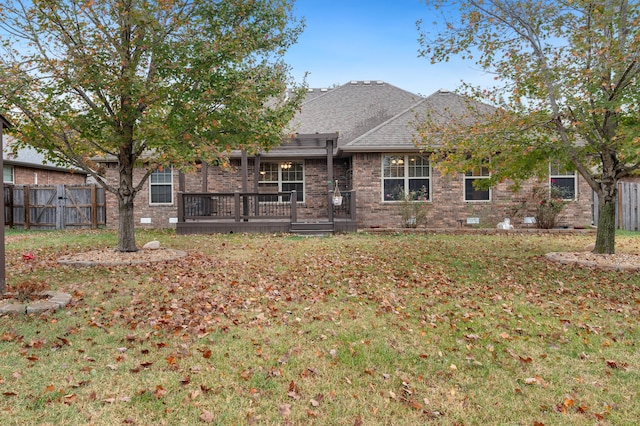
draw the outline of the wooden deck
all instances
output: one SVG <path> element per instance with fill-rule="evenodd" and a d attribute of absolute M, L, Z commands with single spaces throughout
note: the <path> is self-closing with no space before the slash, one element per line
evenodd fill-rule
<path fill-rule="evenodd" d="M 176 230 L 178 234 L 243 233 L 296 233 L 306 235 L 356 231 L 355 202 L 355 192 L 345 192 L 342 205 L 329 208 L 326 217 L 315 220 L 299 221 L 297 213 L 298 204 L 296 191 L 264 194 L 252 192 L 214 193 L 178 193 L 178 221 Z M 330 201 L 331 194 L 326 195 Z"/>

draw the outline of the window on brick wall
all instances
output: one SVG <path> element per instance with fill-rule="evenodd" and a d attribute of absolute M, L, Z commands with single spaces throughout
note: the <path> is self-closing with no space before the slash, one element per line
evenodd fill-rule
<path fill-rule="evenodd" d="M 555 161 L 550 163 L 549 184 L 550 192 L 558 192 L 563 200 L 575 200 L 577 192 L 577 176 L 576 171 L 563 165 L 559 162 Z"/>
<path fill-rule="evenodd" d="M 468 171 L 464 175 L 464 201 L 491 201 L 491 189 L 480 189 L 475 186 L 475 182 L 481 179 L 487 179 L 491 176 L 487 167 L 478 167 Z"/>
<path fill-rule="evenodd" d="M 13 166 L 4 165 L 3 168 L 3 182 L 5 183 L 9 183 L 13 184 L 15 182 L 14 177 L 14 170 Z"/>
<path fill-rule="evenodd" d="M 295 190 L 298 203 L 304 201 L 304 164 L 300 161 L 287 161 L 283 162 L 260 162 L 260 170 L 259 187 L 262 192 L 266 193 L 289 192 Z M 261 197 L 261 201 L 269 201 L 290 202 L 290 195 L 266 195 Z"/>
<path fill-rule="evenodd" d="M 431 170 L 430 162 L 428 156 L 416 155 L 407 155 L 399 154 L 397 155 L 386 155 L 382 157 L 383 201 L 396 201 L 400 200 L 403 194 L 411 194 L 416 199 L 422 199 L 431 200 L 430 194 Z"/>
<path fill-rule="evenodd" d="M 157 170 L 151 174 L 149 182 L 150 198 L 150 204 L 154 205 L 163 204 L 173 204 L 173 175 L 171 167 L 165 167 Z"/>

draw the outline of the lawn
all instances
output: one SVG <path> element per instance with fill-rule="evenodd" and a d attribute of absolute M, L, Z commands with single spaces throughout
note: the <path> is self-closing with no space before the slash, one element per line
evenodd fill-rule
<path fill-rule="evenodd" d="M 7 232 L 7 281 L 10 288 L 36 284 L 73 294 L 72 304 L 54 313 L 0 317 L 0 423 L 4 425 L 117 425 L 280 424 L 353 425 L 554 425 L 635 424 L 640 415 L 640 273 L 596 271 L 546 262 L 544 252 L 579 250 L 594 240 L 594 236 L 562 235 L 467 236 L 350 234 L 318 238 L 265 235 L 176 236 L 173 232 L 139 231 L 138 245 L 157 238 L 164 246 L 189 252 L 180 261 L 145 266 L 74 268 L 56 264 L 57 257 L 89 249 L 116 246 L 113 232 Z M 618 235 L 619 250 L 640 251 L 640 235 L 629 233 Z M 29 261 L 22 256 L 29 251 L 35 256 Z"/>

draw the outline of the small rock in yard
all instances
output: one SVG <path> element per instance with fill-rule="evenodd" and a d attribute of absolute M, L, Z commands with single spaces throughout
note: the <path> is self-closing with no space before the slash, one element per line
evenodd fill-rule
<path fill-rule="evenodd" d="M 156 250 L 160 248 L 160 242 L 158 241 L 150 241 L 143 246 L 143 249 Z"/>
<path fill-rule="evenodd" d="M 584 251 L 591 252 L 595 249 L 595 243 L 588 244 L 590 245 L 585 246 Z"/>

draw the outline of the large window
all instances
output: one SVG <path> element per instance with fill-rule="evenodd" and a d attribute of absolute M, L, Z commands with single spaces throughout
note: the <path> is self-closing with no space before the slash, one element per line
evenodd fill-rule
<path fill-rule="evenodd" d="M 295 190 L 298 203 L 304 201 L 304 167 L 302 162 L 288 161 L 284 162 L 260 162 L 260 171 L 259 186 L 262 192 L 289 192 Z M 284 195 L 280 196 L 275 195 L 263 197 L 265 201 L 277 201 L 286 202 L 290 201 L 290 195 Z"/>
<path fill-rule="evenodd" d="M 413 199 L 431 200 L 430 193 L 430 182 L 431 168 L 428 156 L 416 155 L 388 155 L 382 157 L 383 179 L 383 201 L 398 201 L 406 194 L 410 195 Z"/>
<path fill-rule="evenodd" d="M 172 170 L 169 166 L 164 168 L 161 168 L 151 174 L 149 183 L 150 193 L 150 204 L 173 204 L 173 175 Z"/>
<path fill-rule="evenodd" d="M 490 176 L 489 170 L 485 167 L 478 167 L 468 171 L 464 175 L 464 201 L 491 201 L 491 193 L 490 189 L 480 189 L 475 186 L 475 182 L 481 179 L 488 179 Z"/>
<path fill-rule="evenodd" d="M 3 182 L 6 183 L 14 183 L 14 170 L 13 166 L 4 165 L 3 168 Z"/>
<path fill-rule="evenodd" d="M 568 168 L 557 162 L 553 162 L 550 164 L 549 183 L 551 196 L 558 196 L 564 200 L 575 200 L 577 192 L 577 182 L 576 171 Z"/>

